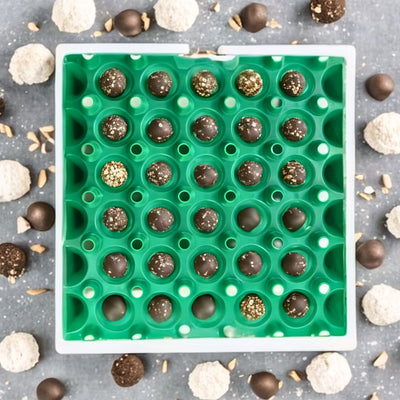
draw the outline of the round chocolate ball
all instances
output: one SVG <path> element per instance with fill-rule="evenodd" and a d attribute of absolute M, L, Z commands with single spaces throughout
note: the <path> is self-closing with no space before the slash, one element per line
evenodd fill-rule
<path fill-rule="evenodd" d="M 111 187 L 119 187 L 123 185 L 126 181 L 128 177 L 128 173 L 123 163 L 118 161 L 108 161 L 103 167 L 101 171 L 101 176 L 105 184 Z"/>
<path fill-rule="evenodd" d="M 261 218 L 259 213 L 256 208 L 250 207 L 242 210 L 238 213 L 237 217 L 237 221 L 240 228 L 247 232 L 251 231 L 259 225 L 261 221 Z"/>
<path fill-rule="evenodd" d="M 289 230 L 289 231 L 294 232 L 298 230 L 303 226 L 306 221 L 306 214 L 300 209 L 293 207 L 295 208 L 290 208 L 284 213 L 282 218 L 284 226 Z"/>
<path fill-rule="evenodd" d="M 197 118 L 192 127 L 194 135 L 201 141 L 211 141 L 217 136 L 218 132 L 218 127 L 216 123 L 215 119 L 210 116 L 202 116 Z"/>
<path fill-rule="evenodd" d="M 127 228 L 128 222 L 128 217 L 124 209 L 120 207 L 109 207 L 103 214 L 103 222 L 107 229 L 113 232 L 118 232 L 122 231 Z"/>
<path fill-rule="evenodd" d="M 359 263 L 363 266 L 368 269 L 373 269 L 381 266 L 384 260 L 385 256 L 385 248 L 383 242 L 379 240 L 368 240 L 362 243 L 357 246 L 356 253 L 356 258 Z"/>
<path fill-rule="evenodd" d="M 150 75 L 147 82 L 149 91 L 151 92 L 151 94 L 157 97 L 162 98 L 166 97 L 169 93 L 172 87 L 172 78 L 167 72 L 163 71 L 156 71 Z"/>
<path fill-rule="evenodd" d="M 10 243 L 2 243 L 0 246 L 0 274 L 4 276 L 8 279 L 10 283 L 15 283 L 16 279 L 22 276 L 25 271 L 26 267 L 27 258 L 25 253 L 22 248 L 14 244 Z"/>
<path fill-rule="evenodd" d="M 290 185 L 300 185 L 304 183 L 306 178 L 306 171 L 304 167 L 300 162 L 292 160 L 285 164 L 281 171 L 282 177 L 285 183 L 289 184 Z"/>
<path fill-rule="evenodd" d="M 114 278 L 121 278 L 126 274 L 128 265 L 126 257 L 122 253 L 116 252 L 115 253 L 111 253 L 106 256 L 103 261 L 103 268 L 105 272 L 109 277 Z"/>
<path fill-rule="evenodd" d="M 50 229 L 54 225 L 55 219 L 55 211 L 53 207 L 49 204 L 45 202 L 36 202 L 31 204 L 28 208 L 26 217 L 32 227 L 33 228 L 39 231 L 46 231 Z"/>
<path fill-rule="evenodd" d="M 104 315 L 106 319 L 113 322 L 121 319 L 125 316 L 127 309 L 126 303 L 122 297 L 118 295 L 111 295 L 105 299 L 102 306 L 102 310 Z"/>
<path fill-rule="evenodd" d="M 127 124 L 125 120 L 121 117 L 117 115 L 112 115 L 107 117 L 103 120 L 101 128 L 103 135 L 112 141 L 117 141 L 122 140 L 126 136 L 127 132 Z"/>
<path fill-rule="evenodd" d="M 238 178 L 241 183 L 246 186 L 250 186 L 258 184 L 262 178 L 263 170 L 262 165 L 254 161 L 244 161 L 239 167 L 237 173 Z"/>
<path fill-rule="evenodd" d="M 251 69 L 243 70 L 239 75 L 236 80 L 236 87 L 244 96 L 248 97 L 252 97 L 258 94 L 262 89 L 263 85 L 263 81 L 259 73 Z"/>
<path fill-rule="evenodd" d="M 148 263 L 148 267 L 150 271 L 156 276 L 160 278 L 166 278 L 170 276 L 174 271 L 174 261 L 171 255 L 166 253 L 160 252 L 152 255 Z"/>
<path fill-rule="evenodd" d="M 146 176 L 149 182 L 157 186 L 162 186 L 168 183 L 172 177 L 172 173 L 171 169 L 167 163 L 163 161 L 158 161 L 151 164 L 148 168 L 146 172 Z"/>
<path fill-rule="evenodd" d="M 192 311 L 195 317 L 201 320 L 205 320 L 208 319 L 213 316 L 216 310 L 216 307 L 215 302 L 213 296 L 206 294 L 207 295 L 203 295 L 196 298 L 192 305 Z"/>
<path fill-rule="evenodd" d="M 240 310 L 243 316 L 250 321 L 254 321 L 259 319 L 263 317 L 266 311 L 264 302 L 258 295 L 254 294 L 249 294 L 244 297 L 240 303 Z"/>
<path fill-rule="evenodd" d="M 142 361 L 136 356 L 132 354 L 125 354 L 114 361 L 111 371 L 112 376 L 116 384 L 122 387 L 130 387 L 136 384 L 143 378 L 144 374 L 144 367 Z"/>
<path fill-rule="evenodd" d="M 306 267 L 307 265 L 305 257 L 299 253 L 295 252 L 291 252 L 293 253 L 287 253 L 282 260 L 281 264 L 283 269 L 286 274 L 293 276 L 300 276 L 306 271 Z"/>
<path fill-rule="evenodd" d="M 392 78 L 387 74 L 380 73 L 372 76 L 366 81 L 366 89 L 369 95 L 378 101 L 382 101 L 389 97 L 394 90 L 395 84 Z"/>
<path fill-rule="evenodd" d="M 201 70 L 194 75 L 192 79 L 192 88 L 199 96 L 204 97 L 209 97 L 214 94 L 217 89 L 218 83 L 215 75 L 211 71 L 205 70 Z"/>
<path fill-rule="evenodd" d="M 171 301 L 167 296 L 163 295 L 159 295 L 154 297 L 149 303 L 148 308 L 148 312 L 152 319 L 157 322 L 163 322 L 169 319 L 172 313 L 172 305 Z"/>
<path fill-rule="evenodd" d="M 218 262 L 216 257 L 212 254 L 208 253 L 202 253 L 197 256 L 194 261 L 194 268 L 196 272 L 200 277 L 206 278 L 210 278 L 217 272 L 219 265 L 218 267 Z"/>
<path fill-rule="evenodd" d="M 169 230 L 174 222 L 174 218 L 172 213 L 167 209 L 162 207 L 158 207 L 153 209 L 148 213 L 147 220 L 150 228 L 157 232 L 164 232 Z"/>
<path fill-rule="evenodd" d="M 218 173 L 215 168 L 209 165 L 205 164 L 201 164 L 197 166 L 196 166 L 194 170 L 194 178 L 198 186 L 203 187 L 210 187 L 215 185 L 218 179 Z"/>
<path fill-rule="evenodd" d="M 160 118 L 152 120 L 149 125 L 147 131 L 149 138 L 153 141 L 157 143 L 162 143 L 167 141 L 174 133 L 173 128 L 170 122 L 167 119 Z"/>
<path fill-rule="evenodd" d="M 292 141 L 293 142 L 297 142 L 301 140 L 306 136 L 307 132 L 307 126 L 304 121 L 298 118 L 290 118 L 283 124 L 282 129 L 282 133 L 286 140 Z"/>
<path fill-rule="evenodd" d="M 241 10 L 240 15 L 241 22 L 243 27 L 246 31 L 254 33 L 259 31 L 266 27 L 268 15 L 267 12 L 267 8 L 264 4 L 258 3 L 251 3 Z"/>
<path fill-rule="evenodd" d="M 216 211 L 207 207 L 205 207 L 200 209 L 195 213 L 194 218 L 194 223 L 197 228 L 200 232 L 209 233 L 213 232 L 216 228 L 218 224 L 219 220 L 218 215 Z"/>
<path fill-rule="evenodd" d="M 311 15 L 313 20 L 318 23 L 327 24 L 335 22 L 342 18 L 344 16 L 346 9 L 346 0 L 327 0 L 323 1 L 319 0 L 311 0 L 310 5 Z"/>
<path fill-rule="evenodd" d="M 280 388 L 280 381 L 276 378 L 274 374 L 267 372 L 260 372 L 251 375 L 249 381 L 249 385 L 252 390 L 256 395 L 262 399 L 271 399 L 276 395 Z"/>
<path fill-rule="evenodd" d="M 36 390 L 37 400 L 60 400 L 65 396 L 66 390 L 64 384 L 55 378 L 48 378 L 40 382 Z"/>
<path fill-rule="evenodd" d="M 106 96 L 114 98 L 121 96 L 124 92 L 126 88 L 126 78 L 123 72 L 116 68 L 110 68 L 105 71 L 101 76 L 99 82 L 100 87 L 103 92 Z"/>
<path fill-rule="evenodd" d="M 244 253 L 237 259 L 238 266 L 240 270 L 244 275 L 249 276 L 257 275 L 261 270 L 262 266 L 262 261 L 261 256 L 257 253 L 253 251 L 249 251 Z"/>
<path fill-rule="evenodd" d="M 306 81 L 304 76 L 298 71 L 290 70 L 283 75 L 280 82 L 280 86 L 281 90 L 289 96 L 294 97 L 300 96 L 303 92 L 306 86 Z"/>
<path fill-rule="evenodd" d="M 121 12 L 113 18 L 113 24 L 116 30 L 122 35 L 128 37 L 132 37 L 137 35 L 141 33 L 143 24 L 140 13 L 136 10 L 132 9 L 128 9 Z"/>
<path fill-rule="evenodd" d="M 305 316 L 309 310 L 309 305 L 308 298 L 304 294 L 297 292 L 293 292 L 288 295 L 284 301 L 283 307 L 288 316 L 295 318 L 300 318 Z"/>
<path fill-rule="evenodd" d="M 244 117 L 240 119 L 237 125 L 237 131 L 239 135 L 245 142 L 252 143 L 256 142 L 260 137 L 262 133 L 262 124 L 257 118 L 253 117 Z"/>

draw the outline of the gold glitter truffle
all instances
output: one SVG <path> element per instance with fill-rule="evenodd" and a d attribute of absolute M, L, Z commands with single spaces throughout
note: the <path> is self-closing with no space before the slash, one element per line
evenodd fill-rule
<path fill-rule="evenodd" d="M 102 169 L 101 174 L 103 181 L 109 186 L 114 187 L 118 187 L 122 185 L 126 182 L 128 175 L 127 171 L 123 163 L 115 161 L 108 161 Z"/>
<path fill-rule="evenodd" d="M 266 310 L 265 305 L 262 299 L 258 295 L 254 294 L 249 294 L 244 297 L 240 304 L 240 310 L 244 317 L 250 321 L 254 321 L 260 319 L 264 315 Z"/>
<path fill-rule="evenodd" d="M 236 87 L 241 93 L 247 97 L 252 97 L 258 94 L 261 90 L 263 86 L 263 81 L 259 73 L 251 69 L 247 69 L 240 73 L 236 80 Z"/>

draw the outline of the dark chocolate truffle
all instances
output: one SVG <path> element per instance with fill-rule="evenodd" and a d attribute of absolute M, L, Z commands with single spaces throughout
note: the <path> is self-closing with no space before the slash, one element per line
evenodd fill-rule
<path fill-rule="evenodd" d="M 211 141 L 217 136 L 218 132 L 218 127 L 216 123 L 215 119 L 210 116 L 202 116 L 197 118 L 192 127 L 194 135 L 201 141 Z"/>
<path fill-rule="evenodd" d="M 237 174 L 239 180 L 243 185 L 248 186 L 255 185 L 259 183 L 262 177 L 263 171 L 262 165 L 254 161 L 245 161 L 239 166 Z"/>
<path fill-rule="evenodd" d="M 49 204 L 44 202 L 36 202 L 31 204 L 28 208 L 26 217 L 29 222 L 33 228 L 39 231 L 46 231 L 50 229 L 54 225 L 55 219 L 55 211 L 53 207 Z"/>
<path fill-rule="evenodd" d="M 295 208 L 289 208 L 283 215 L 282 219 L 285 226 L 289 231 L 294 232 L 300 229 L 304 224 L 306 220 L 306 215 L 301 209 Z"/>
<path fill-rule="evenodd" d="M 112 115 L 105 118 L 102 123 L 101 129 L 104 136 L 113 141 L 117 141 L 122 140 L 126 136 L 127 132 L 127 124 L 125 120 L 121 117 L 117 115 Z"/>
<path fill-rule="evenodd" d="M 332 23 L 338 20 L 344 16 L 346 9 L 346 0 L 310 0 L 310 7 L 312 19 L 316 22 L 326 24 Z"/>
<path fill-rule="evenodd" d="M 380 73 L 372 76 L 366 81 L 366 89 L 370 96 L 379 101 L 383 101 L 393 92 L 395 85 L 393 79 L 387 74 Z"/>
<path fill-rule="evenodd" d="M 261 90 L 263 86 L 263 81 L 259 73 L 251 69 L 243 70 L 239 75 L 236 80 L 236 87 L 241 93 L 247 97 L 252 97 L 258 94 Z"/>
<path fill-rule="evenodd" d="M 257 141 L 260 137 L 262 133 L 262 124 L 257 118 L 253 117 L 244 117 L 237 123 L 237 131 L 239 135 L 245 142 L 252 143 Z"/>
<path fill-rule="evenodd" d="M 163 161 L 158 161 L 151 164 L 148 168 L 146 172 L 146 176 L 149 182 L 157 186 L 162 186 L 169 182 L 172 176 L 172 172 L 171 169 L 167 163 Z"/>
<path fill-rule="evenodd" d="M 156 276 L 160 278 L 166 278 L 170 276 L 174 271 L 174 261 L 170 254 L 160 252 L 152 255 L 148 263 L 148 267 L 151 272 Z"/>
<path fill-rule="evenodd" d="M 266 372 L 259 372 L 250 376 L 249 385 L 252 390 L 256 395 L 262 399 L 270 399 L 276 395 L 280 388 L 280 381 L 272 373 Z"/>
<path fill-rule="evenodd" d="M 25 252 L 18 246 L 11 243 L 2 243 L 0 246 L 0 274 L 4 276 L 8 279 L 10 283 L 15 283 L 18 278 L 22 276 L 25 271 L 27 258 Z"/>
<path fill-rule="evenodd" d="M 286 274 L 293 276 L 298 276 L 302 275 L 305 271 L 307 265 L 305 257 L 299 253 L 295 252 L 291 252 L 293 253 L 287 253 L 285 256 L 282 260 L 281 264 L 283 269 Z"/>
<path fill-rule="evenodd" d="M 157 97 L 162 98 L 166 97 L 170 91 L 172 86 L 172 78 L 167 72 L 163 71 L 156 71 L 150 75 L 147 82 L 149 91 L 151 92 L 151 94 Z"/>
<path fill-rule="evenodd" d="M 172 311 L 172 304 L 170 300 L 167 296 L 163 295 L 158 295 L 160 296 L 156 296 L 149 302 L 148 309 L 149 314 L 154 321 L 159 322 L 163 322 L 170 318 Z"/>
<path fill-rule="evenodd" d="M 155 231 L 160 232 L 164 232 L 170 229 L 174 221 L 174 218 L 172 214 L 168 209 L 162 207 L 158 207 L 151 210 L 148 214 L 147 220 L 150 227 Z"/>
<path fill-rule="evenodd" d="M 116 68 L 110 68 L 103 73 L 100 78 L 99 83 L 101 89 L 104 93 L 106 95 L 113 98 L 117 97 L 123 94 L 125 90 L 126 86 L 126 78 L 122 71 Z"/>
<path fill-rule="evenodd" d="M 203 295 L 196 298 L 192 305 L 192 311 L 196 318 L 200 319 L 201 320 L 205 320 L 213 316 L 216 310 L 216 307 L 215 302 L 213 296 L 206 294 L 207 295 Z"/>
<path fill-rule="evenodd" d="M 214 231 L 218 224 L 219 220 L 217 212 L 210 208 L 206 207 L 200 209 L 195 213 L 194 218 L 194 223 L 198 230 L 201 232 L 209 233 Z"/>
<path fill-rule="evenodd" d="M 307 126 L 304 121 L 298 118 L 290 118 L 283 124 L 282 129 L 282 133 L 286 140 L 293 141 L 291 142 L 296 142 L 301 140 L 306 136 L 307 132 Z"/>
<path fill-rule="evenodd" d="M 218 174 L 215 168 L 209 165 L 205 164 L 201 164 L 197 166 L 196 166 L 194 170 L 194 177 L 197 184 L 201 187 L 210 187 L 215 185 L 218 179 Z"/>
<path fill-rule="evenodd" d="M 305 89 L 306 85 L 305 77 L 298 71 L 290 70 L 284 74 L 280 82 L 280 86 L 283 92 L 292 97 L 296 97 L 301 95 Z"/>
<path fill-rule="evenodd" d="M 113 24 L 116 30 L 122 35 L 128 37 L 132 37 L 137 35 L 141 33 L 143 24 L 140 13 L 136 10 L 132 9 L 128 9 L 121 12 L 113 18 Z"/>
<path fill-rule="evenodd" d="M 159 118 L 155 119 L 149 124 L 147 132 L 150 139 L 157 143 L 162 143 L 167 141 L 173 134 L 173 128 L 170 122 L 167 119 Z"/>
<path fill-rule="evenodd" d="M 244 297 L 240 303 L 240 310 L 243 316 L 250 321 L 254 321 L 260 319 L 264 315 L 266 310 L 265 305 L 262 299 L 258 295 L 254 294 L 249 294 Z"/>
<path fill-rule="evenodd" d="M 118 278 L 122 277 L 126 274 L 127 270 L 127 258 L 121 253 L 117 252 L 115 253 L 111 253 L 106 256 L 103 261 L 103 268 L 107 275 L 113 278 Z"/>
<path fill-rule="evenodd" d="M 291 185 L 300 185 L 304 183 L 306 178 L 306 171 L 304 167 L 300 162 L 292 160 L 285 164 L 281 171 L 283 180 L 288 184 Z"/>
<path fill-rule="evenodd" d="M 305 316 L 309 310 L 309 305 L 307 297 L 301 293 L 297 292 L 293 292 L 285 298 L 283 305 L 284 309 L 288 316 L 295 318 L 300 318 Z"/>
<path fill-rule="evenodd" d="M 237 263 L 240 270 L 244 275 L 251 276 L 256 275 L 261 271 L 262 265 L 262 261 L 261 256 L 257 253 L 253 251 L 250 251 L 243 253 L 238 259 Z"/>
<path fill-rule="evenodd" d="M 105 184 L 111 187 L 119 187 L 123 185 L 126 181 L 128 177 L 128 173 L 123 163 L 118 161 L 108 161 L 103 167 L 101 171 L 101 176 Z"/>
<path fill-rule="evenodd" d="M 268 14 L 267 13 L 267 8 L 264 4 L 258 3 L 252 3 L 243 8 L 240 13 L 240 17 L 243 27 L 246 31 L 254 33 L 259 31 L 266 27 Z"/>
<path fill-rule="evenodd" d="M 218 263 L 217 259 L 213 254 L 207 253 L 202 253 L 197 256 L 194 261 L 194 268 L 197 274 L 201 277 L 205 278 L 209 278 L 211 277 L 217 272 L 218 268 Z"/>
<path fill-rule="evenodd" d="M 136 356 L 132 354 L 125 354 L 114 361 L 111 371 L 112 376 L 116 384 L 122 387 L 128 387 L 132 386 L 136 384 L 143 378 L 144 372 L 144 367 L 142 361 Z"/>
<path fill-rule="evenodd" d="M 217 89 L 218 83 L 217 85 L 217 80 L 215 76 L 211 71 L 205 70 L 201 70 L 193 76 L 192 81 L 192 88 L 199 96 L 204 97 L 210 97 Z"/>
<path fill-rule="evenodd" d="M 64 396 L 66 392 L 64 384 L 55 378 L 48 378 L 39 383 L 36 390 L 37 398 L 39 400 L 61 400 Z"/>
<path fill-rule="evenodd" d="M 103 222 L 107 229 L 113 232 L 119 232 L 124 230 L 127 226 L 128 222 L 128 218 L 126 213 L 124 209 L 120 207 L 109 207 L 103 214 Z"/>
<path fill-rule="evenodd" d="M 0 97 L 0 116 L 2 116 L 5 110 L 5 101 L 3 97 Z"/>
<path fill-rule="evenodd" d="M 358 262 L 363 266 L 368 269 L 373 269 L 381 266 L 384 260 L 385 256 L 385 248 L 383 242 L 379 240 L 368 240 L 362 243 L 357 246 L 356 253 L 356 257 Z"/>
<path fill-rule="evenodd" d="M 251 231 L 258 226 L 261 221 L 261 218 L 259 213 L 256 208 L 250 207 L 242 210 L 238 213 L 237 217 L 237 221 L 240 228 L 247 232 Z"/>
<path fill-rule="evenodd" d="M 127 309 L 126 303 L 122 297 L 118 295 L 111 295 L 105 299 L 102 306 L 102 310 L 104 315 L 106 319 L 113 322 L 121 319 L 125 316 Z"/>

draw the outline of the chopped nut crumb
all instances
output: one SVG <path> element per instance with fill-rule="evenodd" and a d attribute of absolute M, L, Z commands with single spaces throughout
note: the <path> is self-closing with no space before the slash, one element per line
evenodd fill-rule
<path fill-rule="evenodd" d="M 38 143 L 32 143 L 28 148 L 29 151 L 32 152 L 37 150 L 40 146 Z"/>
<path fill-rule="evenodd" d="M 272 29 L 282 29 L 282 25 L 276 21 L 273 17 L 271 20 L 266 23 L 266 27 L 268 27 Z"/>
<path fill-rule="evenodd" d="M 41 151 L 42 154 L 47 154 L 46 145 L 46 143 L 42 143 L 41 147 L 40 145 Z"/>
<path fill-rule="evenodd" d="M 168 369 L 168 359 L 167 361 L 166 359 L 162 361 L 162 366 L 161 370 L 163 374 L 167 373 Z"/>
<path fill-rule="evenodd" d="M 98 37 L 102 36 L 102 32 L 98 30 L 97 30 L 93 32 L 93 37 Z"/>
<path fill-rule="evenodd" d="M 229 371 L 233 371 L 236 367 L 237 363 L 237 359 L 236 358 L 232 359 L 232 360 L 228 362 L 227 367 L 227 368 Z"/>
<path fill-rule="evenodd" d="M 49 172 L 54 173 L 55 173 L 55 165 L 51 165 L 47 168 Z"/>
<path fill-rule="evenodd" d="M 239 26 L 238 22 L 233 18 L 230 18 L 228 21 L 229 26 L 234 30 L 237 32 L 239 32 L 242 26 L 241 25 L 241 21 Z"/>
<path fill-rule="evenodd" d="M 355 233 L 355 243 L 356 243 L 360 240 L 363 235 L 363 234 L 362 232 L 359 232 Z"/>
<path fill-rule="evenodd" d="M 383 351 L 377 356 L 373 362 L 373 366 L 380 369 L 385 369 L 389 357 L 387 352 L 385 351 Z"/>
<path fill-rule="evenodd" d="M 143 23 L 143 27 L 144 31 L 148 31 L 150 27 L 151 21 L 147 14 L 148 13 L 142 13 L 141 18 L 141 19 Z"/>
<path fill-rule="evenodd" d="M 388 188 L 384 187 L 382 188 L 382 192 L 384 195 L 388 195 L 390 191 Z"/>
<path fill-rule="evenodd" d="M 54 138 L 54 133 L 55 131 L 54 126 L 50 125 L 46 126 L 44 126 L 39 128 L 39 130 L 42 134 L 49 142 L 53 144 L 55 143 Z"/>
<path fill-rule="evenodd" d="M 358 287 L 363 287 L 364 285 L 365 284 L 359 281 L 356 281 L 355 286 Z"/>
<path fill-rule="evenodd" d="M 299 40 L 295 39 L 296 40 L 292 40 L 290 44 L 293 45 L 297 45 L 299 42 Z"/>
<path fill-rule="evenodd" d="M 39 188 L 43 188 L 47 182 L 47 176 L 46 171 L 45 169 L 41 169 L 38 176 L 38 186 Z"/>
<path fill-rule="evenodd" d="M 367 195 L 371 195 L 375 197 L 376 195 L 376 193 L 373 187 L 369 186 L 366 186 L 364 189 L 364 193 L 369 194 Z"/>
<path fill-rule="evenodd" d="M 28 131 L 26 137 L 27 135 L 27 138 L 37 144 L 41 144 L 40 143 L 39 139 L 35 133 L 36 132 L 31 131 Z"/>
<path fill-rule="evenodd" d="M 220 12 L 220 1 L 218 1 L 216 2 L 212 5 L 210 9 L 212 10 L 210 11 L 213 11 L 217 13 Z"/>
<path fill-rule="evenodd" d="M 104 23 L 104 28 L 107 33 L 111 32 L 113 29 L 113 20 L 114 19 L 110 18 Z"/>
<path fill-rule="evenodd" d="M 363 192 L 357 192 L 357 195 L 361 198 L 362 198 L 367 201 L 371 201 L 373 198 L 373 196 L 369 194 L 367 194 Z"/>
<path fill-rule="evenodd" d="M 356 176 L 355 174 L 355 179 L 359 181 L 363 181 L 365 178 L 366 177 L 362 174 L 357 174 Z"/>
<path fill-rule="evenodd" d="M 283 386 L 283 381 L 279 381 L 278 386 L 278 387 L 280 390 Z"/>
<path fill-rule="evenodd" d="M 294 380 L 295 382 L 299 382 L 306 379 L 305 374 L 304 372 L 297 370 L 292 370 L 288 372 L 288 376 Z"/>
<path fill-rule="evenodd" d="M 390 190 L 393 187 L 392 182 L 390 175 L 386 174 L 383 174 L 382 177 L 382 183 L 385 188 Z"/>
<path fill-rule="evenodd" d="M 35 22 L 30 22 L 27 24 L 27 28 L 31 31 L 34 32 L 38 32 L 40 30 L 38 26 Z"/>
<path fill-rule="evenodd" d="M 47 247 L 43 245 L 39 244 L 35 244 L 31 246 L 30 249 L 35 252 L 40 254 L 44 253 L 47 249 Z"/>
<path fill-rule="evenodd" d="M 27 289 L 26 292 L 29 295 L 34 296 L 42 294 L 48 292 L 52 291 L 52 289 L 49 289 L 46 288 L 42 289 Z"/>
<path fill-rule="evenodd" d="M 29 222 L 24 217 L 20 216 L 17 219 L 17 234 L 20 234 L 25 232 L 32 228 Z"/>
<path fill-rule="evenodd" d="M 380 399 L 375 391 L 371 396 L 369 400 L 380 400 Z"/>
<path fill-rule="evenodd" d="M 0 133 L 5 134 L 6 134 L 6 136 L 10 138 L 14 136 L 14 134 L 12 128 L 8 125 L 1 123 L 0 124 Z"/>

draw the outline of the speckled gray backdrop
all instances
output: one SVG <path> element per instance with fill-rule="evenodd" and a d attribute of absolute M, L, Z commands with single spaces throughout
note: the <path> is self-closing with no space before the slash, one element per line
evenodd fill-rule
<path fill-rule="evenodd" d="M 16 48 L 31 42 L 41 42 L 53 51 L 59 42 L 188 42 L 192 49 L 215 49 L 222 44 L 287 44 L 296 39 L 300 43 L 354 44 L 357 50 L 356 121 L 356 171 L 366 175 L 366 182 L 356 182 L 356 190 L 361 190 L 366 183 L 377 190 L 377 198 L 369 203 L 362 199 L 356 198 L 356 231 L 363 232 L 366 238 L 378 237 L 384 240 L 387 251 L 385 263 L 380 269 L 369 271 L 357 265 L 357 279 L 365 284 L 357 290 L 357 298 L 361 297 L 371 285 L 384 282 L 400 288 L 399 260 L 400 254 L 399 244 L 384 228 L 384 215 L 394 206 L 400 203 L 399 156 L 379 156 L 362 141 L 362 129 L 369 120 L 384 111 L 399 111 L 400 95 L 398 91 L 382 104 L 368 97 L 363 87 L 366 77 L 378 71 L 388 72 L 400 85 L 399 54 L 398 42 L 400 32 L 396 1 L 360 0 L 349 1 L 347 14 L 341 21 L 330 26 L 319 26 L 311 21 L 307 8 L 308 0 L 267 0 L 269 15 L 282 25 L 282 29 L 266 29 L 256 34 L 232 31 L 227 24 L 228 18 L 247 4 L 246 0 L 221 0 L 221 12 L 217 14 L 208 11 L 213 1 L 200 1 L 201 13 L 194 26 L 188 33 L 180 34 L 164 31 L 155 25 L 147 32 L 133 39 L 122 38 L 116 31 L 95 39 L 91 34 L 97 29 L 102 30 L 105 20 L 126 8 L 134 7 L 142 11 L 150 12 L 155 1 L 116 1 L 96 0 L 97 16 L 95 24 L 90 31 L 78 35 L 60 33 L 50 19 L 52 0 L 0 0 L 0 86 L 6 90 L 7 111 L 1 121 L 13 125 L 16 137 L 10 139 L 0 135 L 0 159 L 16 159 L 31 168 L 34 183 L 40 170 L 54 163 L 54 154 L 29 153 L 26 131 L 54 123 L 54 77 L 46 84 L 31 86 L 19 86 L 13 83 L 7 71 L 10 58 Z M 116 355 L 82 355 L 60 356 L 54 350 L 54 299 L 51 292 L 33 298 L 25 294 L 27 288 L 54 287 L 54 231 L 40 233 L 32 231 L 16 236 L 16 217 L 23 214 L 30 203 L 39 200 L 54 202 L 54 177 L 50 174 L 48 184 L 41 190 L 34 185 L 29 195 L 17 201 L 0 205 L 0 242 L 11 241 L 23 246 L 29 254 L 29 269 L 16 285 L 9 285 L 5 279 L 0 278 L 0 339 L 14 330 L 32 332 L 39 341 L 41 352 L 40 362 L 33 370 L 17 375 L 0 370 L 0 400 L 35 400 L 35 387 L 44 377 L 55 376 L 65 382 L 68 390 L 67 399 L 81 400 L 98 399 L 128 399 L 187 400 L 192 399 L 187 383 L 188 372 L 200 361 L 217 359 L 224 363 L 236 356 L 239 365 L 232 375 L 230 392 L 223 399 L 256 399 L 246 384 L 247 375 L 258 370 L 271 370 L 285 383 L 277 399 L 318 399 L 324 397 L 313 392 L 308 382 L 296 383 L 285 376 L 290 369 L 304 369 L 314 353 L 203 354 L 143 355 L 147 375 L 136 387 L 126 389 L 117 387 L 110 376 L 110 368 Z M 382 400 L 398 399 L 400 394 L 399 372 L 400 368 L 399 325 L 384 327 L 371 326 L 358 310 L 358 349 L 346 354 L 354 374 L 351 383 L 342 393 L 329 397 L 336 400 L 349 399 L 365 399 L 376 390 Z M 387 197 L 381 194 L 379 181 L 381 173 L 391 173 L 395 187 Z M 386 371 L 371 367 L 371 362 L 381 350 L 386 350 L 390 356 Z M 28 247 L 33 243 L 41 243 L 49 247 L 49 251 L 41 255 L 30 252 Z M 37 21 L 41 29 L 36 34 L 25 28 L 28 21 Z M 165 357 L 170 360 L 168 374 L 161 374 L 160 363 Z"/>

